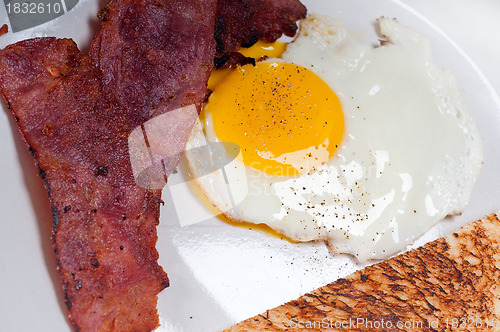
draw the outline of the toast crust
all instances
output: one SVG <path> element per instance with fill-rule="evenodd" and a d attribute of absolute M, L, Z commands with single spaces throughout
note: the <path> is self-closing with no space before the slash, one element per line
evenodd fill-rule
<path fill-rule="evenodd" d="M 244 321 L 226 330 L 226 332 L 245 331 L 292 331 L 296 330 L 319 331 L 374 331 L 378 330 L 401 331 L 417 330 L 422 331 L 446 331 L 453 330 L 476 331 L 500 331 L 500 221 L 495 213 L 462 228 L 446 237 L 438 239 L 423 246 L 366 268 L 320 288 L 295 300 Z"/>

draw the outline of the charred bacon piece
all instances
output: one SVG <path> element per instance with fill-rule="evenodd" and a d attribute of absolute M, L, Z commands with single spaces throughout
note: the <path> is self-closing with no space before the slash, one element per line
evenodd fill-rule
<path fill-rule="evenodd" d="M 107 57 L 98 46 L 92 48 L 99 66 L 94 65 L 91 58 L 82 54 L 72 40 L 67 39 L 41 38 L 20 42 L 0 51 L 0 91 L 7 106 L 17 122 L 22 137 L 33 155 L 41 177 L 45 182 L 51 205 L 54 225 L 53 232 L 54 250 L 71 322 L 78 331 L 150 331 L 159 325 L 156 306 L 158 292 L 169 285 L 167 275 L 157 263 L 158 254 L 155 248 L 161 191 L 139 188 L 134 181 L 128 153 L 128 137 L 133 128 L 158 113 L 165 112 L 179 105 L 195 103 L 199 106 L 205 97 L 206 81 L 213 63 L 213 23 L 216 1 L 201 1 L 181 2 L 191 18 L 188 25 L 179 24 L 170 8 L 179 9 L 178 1 L 164 1 L 159 8 L 154 1 L 131 1 L 113 2 L 108 6 L 110 23 L 120 27 L 120 36 L 126 36 L 133 46 L 142 52 L 138 56 L 148 59 L 129 59 L 126 46 L 117 61 L 104 61 Z M 196 38 L 185 39 L 175 48 L 166 48 L 169 42 L 166 36 L 163 44 L 132 33 L 152 26 L 155 20 L 159 20 L 156 34 L 195 34 Z M 95 45 L 113 46 L 106 22 L 103 31 L 97 36 Z M 144 85 L 142 90 L 132 90 L 124 100 L 126 85 Z M 148 75 L 156 70 L 167 75 L 160 80 L 158 76 Z M 116 77 L 126 79 L 113 81 L 114 68 L 121 68 Z M 177 91 L 162 86 L 180 87 Z M 148 89 L 155 92 L 142 95 Z M 205 43 L 199 44 L 198 39 L 204 39 Z"/>
<path fill-rule="evenodd" d="M 240 47 L 250 47 L 259 40 L 266 42 L 274 42 L 284 34 L 288 36 L 294 36 L 298 27 L 296 22 L 300 19 L 305 18 L 307 11 L 305 6 L 298 0 L 218 0 L 215 30 L 216 48 L 215 67 L 229 67 L 239 64 L 246 64 L 250 60 L 237 53 Z"/>

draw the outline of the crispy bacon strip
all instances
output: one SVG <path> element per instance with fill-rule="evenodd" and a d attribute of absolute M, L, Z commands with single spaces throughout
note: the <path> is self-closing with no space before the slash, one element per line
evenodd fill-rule
<path fill-rule="evenodd" d="M 215 63 L 217 67 L 230 67 L 236 64 L 241 64 L 246 62 L 241 54 L 237 53 L 240 47 L 250 47 L 259 40 L 266 42 L 274 42 L 284 34 L 291 37 L 295 35 L 297 28 L 297 20 L 305 17 L 307 12 L 306 7 L 297 0 L 219 0 L 217 4 L 217 12 L 215 29 L 216 49 L 216 59 Z"/>
<path fill-rule="evenodd" d="M 103 87 L 107 93 L 114 94 L 130 125 L 136 127 L 153 117 L 174 109 L 192 104 L 199 105 L 206 95 L 206 82 L 213 66 L 214 48 L 214 20 L 216 0 L 168 0 L 158 1 L 123 0 L 113 1 L 100 11 L 98 16 L 102 19 L 102 28 L 93 41 L 91 49 L 92 62 L 101 70 Z"/>
<path fill-rule="evenodd" d="M 156 294 L 168 285 L 168 277 L 157 263 L 158 255 L 155 248 L 160 199 L 160 192 L 142 189 L 136 186 L 130 171 L 126 138 L 130 129 L 123 115 L 113 99 L 100 92 L 100 73 L 90 63 L 90 59 L 81 54 L 72 40 L 60 40 L 53 38 L 41 38 L 21 42 L 0 51 L 0 88 L 6 102 L 17 122 L 21 135 L 35 158 L 41 178 L 45 181 L 51 204 L 54 225 L 53 240 L 61 280 L 71 321 L 76 328 L 83 331 L 107 330 L 114 329 L 124 331 L 134 329 L 147 332 L 157 326 Z"/>
<path fill-rule="evenodd" d="M 104 24 L 92 43 L 90 57 L 82 54 L 72 40 L 67 39 L 39 38 L 20 42 L 0 51 L 0 93 L 16 121 L 21 135 L 33 155 L 41 177 L 45 182 L 51 205 L 54 225 L 53 232 L 54 249 L 71 322 L 78 331 L 150 331 L 159 325 L 156 308 L 157 294 L 168 285 L 168 278 L 157 262 L 158 254 L 155 248 L 161 191 L 140 188 L 135 184 L 128 153 L 127 138 L 133 129 L 155 116 L 186 105 L 194 104 L 198 109 L 206 94 L 206 83 L 215 55 L 214 30 L 216 0 L 124 0 L 111 2 L 99 15 Z M 237 1 L 223 0 L 228 6 L 219 6 L 219 18 L 229 23 L 215 35 L 225 43 L 219 55 L 238 49 L 235 45 L 248 44 L 256 37 L 271 42 L 282 33 L 293 34 L 296 28 L 294 21 L 304 14 L 293 14 L 280 9 L 277 14 L 265 14 L 276 9 L 279 0 L 258 0 L 254 5 L 247 1 L 253 16 L 247 25 L 242 25 L 234 11 L 242 5 Z M 302 12 L 295 0 L 287 0 L 281 4 L 292 4 Z"/>
<path fill-rule="evenodd" d="M 53 238 L 58 267 L 71 322 L 78 331 L 150 331 L 159 325 L 156 307 L 157 294 L 168 285 L 168 278 L 157 262 L 158 254 L 155 248 L 161 191 L 138 188 L 133 178 L 128 151 L 128 136 L 134 127 L 157 113 L 165 112 L 177 105 L 195 103 L 199 106 L 205 96 L 204 90 L 214 57 L 213 32 L 215 1 L 191 1 L 189 25 L 175 24 L 176 16 L 168 8 L 178 9 L 177 1 L 164 1 L 161 8 L 154 5 L 154 1 L 125 1 L 110 3 L 110 22 L 121 28 L 120 33 L 142 50 L 138 56 L 148 59 L 127 58 L 125 49 L 121 59 L 111 60 L 101 51 L 97 61 L 99 68 L 92 64 L 92 59 L 82 54 L 71 39 L 40 38 L 20 42 L 0 51 L 0 91 L 8 108 L 16 120 L 21 134 L 33 155 L 49 195 L 54 220 Z M 132 31 L 148 29 L 154 20 L 169 17 L 170 24 L 159 23 L 157 34 L 177 34 L 181 30 L 197 35 L 173 49 L 144 38 L 141 34 L 132 35 Z M 126 86 L 135 82 L 156 92 L 142 95 L 146 90 L 130 91 L 124 100 Z M 126 75 L 125 84 L 113 83 L 109 73 L 121 66 L 120 74 Z M 95 42 L 104 45 L 103 39 L 112 37 L 113 32 L 107 36 L 107 23 Z M 147 76 L 156 70 L 168 75 L 159 81 L 157 76 Z M 185 87 L 179 90 L 163 89 L 163 83 L 168 87 Z M 197 70 L 185 73 L 186 63 Z M 191 55 L 194 49 L 200 54 L 195 59 Z M 201 38 L 208 41 L 200 46 L 197 41 Z M 198 94 L 184 94 L 188 90 Z M 178 31 L 171 30 L 173 23 Z"/>

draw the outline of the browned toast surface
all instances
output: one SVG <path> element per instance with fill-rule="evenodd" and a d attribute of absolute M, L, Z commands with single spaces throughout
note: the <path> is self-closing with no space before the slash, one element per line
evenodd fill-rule
<path fill-rule="evenodd" d="M 416 249 L 363 269 L 349 276 L 322 287 L 295 300 L 244 321 L 225 331 L 295 331 L 299 330 L 316 331 L 487 331 L 500 330 L 500 220 L 493 214 L 462 228 L 449 236 L 436 240 Z"/>

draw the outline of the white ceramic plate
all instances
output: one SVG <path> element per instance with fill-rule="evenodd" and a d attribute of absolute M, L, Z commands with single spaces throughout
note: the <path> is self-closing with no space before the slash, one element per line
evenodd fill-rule
<path fill-rule="evenodd" d="M 158 304 L 161 326 L 157 331 L 216 331 L 282 303 L 361 268 L 349 257 L 332 255 L 323 243 L 307 244 L 293 244 L 259 232 L 228 225 L 213 216 L 182 181 L 180 175 L 173 175 L 163 195 L 166 205 L 162 208 L 161 223 L 158 228 L 160 263 L 170 276 L 171 286 L 160 294 Z M 460 217 L 449 218 L 441 222 L 416 243 L 420 244 L 450 232 L 468 222 L 500 209 L 500 162 L 500 100 L 496 91 L 500 91 L 500 47 L 497 39 L 500 23 L 496 19 L 500 13 L 500 3 L 493 0 L 424 0 L 418 1 L 376 0 L 338 0 L 332 1 L 304 0 L 310 11 L 317 11 L 341 18 L 349 28 L 359 31 L 372 43 L 377 43 L 372 27 L 378 16 L 396 17 L 401 22 L 428 36 L 431 42 L 436 62 L 454 72 L 468 104 L 478 123 L 484 144 L 485 163 L 480 177 L 474 189 L 469 206 Z M 50 240 L 51 218 L 45 191 L 33 165 L 32 158 L 18 136 L 15 124 L 4 109 L 0 114 L 0 323 L 0 331 L 70 331 L 55 268 Z M 82 50 L 88 50 L 90 39 L 97 26 L 95 15 L 99 6 L 97 1 L 81 0 L 79 4 L 64 16 L 38 27 L 0 37 L 1 49 L 12 42 L 36 36 L 73 37 Z M 0 7 L 0 25 L 7 21 L 5 7 Z"/>

